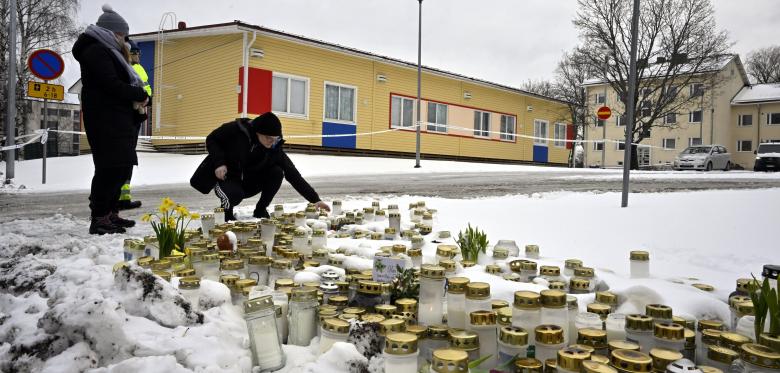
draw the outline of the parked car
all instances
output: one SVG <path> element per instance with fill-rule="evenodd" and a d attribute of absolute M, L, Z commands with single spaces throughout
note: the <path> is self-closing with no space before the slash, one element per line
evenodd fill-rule
<path fill-rule="evenodd" d="M 780 170 L 780 143 L 759 143 L 757 150 L 753 152 L 756 156 L 754 166 L 754 171 L 776 171 Z"/>
<path fill-rule="evenodd" d="M 730 154 L 725 147 L 718 145 L 700 145 L 696 146 L 691 146 L 687 148 L 676 157 L 673 163 L 674 170 L 704 170 L 709 171 L 714 169 L 718 169 L 727 171 L 731 169 Z"/>

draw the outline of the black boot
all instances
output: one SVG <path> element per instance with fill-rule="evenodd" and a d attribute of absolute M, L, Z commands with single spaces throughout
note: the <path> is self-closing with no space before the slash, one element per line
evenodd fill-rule
<path fill-rule="evenodd" d="M 125 219 L 118 216 L 117 212 L 112 212 L 109 216 L 110 221 L 111 223 L 120 227 L 127 228 L 134 227 L 136 223 L 134 220 Z"/>
<path fill-rule="evenodd" d="M 234 216 L 233 212 L 233 208 L 231 207 L 232 208 L 225 209 L 225 222 L 234 221 L 238 220 Z"/>
<path fill-rule="evenodd" d="M 125 233 L 125 229 L 112 223 L 110 219 L 110 214 L 100 217 L 92 217 L 89 229 L 89 234 L 95 234 L 99 235 L 108 234 Z"/>
<path fill-rule="evenodd" d="M 119 200 L 117 206 L 118 210 L 126 210 L 133 209 L 141 207 L 142 203 L 141 201 L 121 200 Z"/>
<path fill-rule="evenodd" d="M 258 207 L 257 206 L 253 213 L 253 217 L 259 219 L 266 218 L 270 218 L 270 216 L 266 208 Z"/>

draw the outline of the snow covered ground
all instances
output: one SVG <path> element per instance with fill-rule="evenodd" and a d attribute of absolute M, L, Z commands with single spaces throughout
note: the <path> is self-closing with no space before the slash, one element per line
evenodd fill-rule
<path fill-rule="evenodd" d="M 136 269 L 112 274 L 112 266 L 122 259 L 122 239 L 150 234 L 152 229 L 145 223 L 123 235 L 97 237 L 86 234 L 87 221 L 63 214 L 41 219 L 12 221 L 0 224 L 0 371 L 76 372 L 98 367 L 97 372 L 249 372 L 251 365 L 245 326 L 238 310 L 230 304 L 225 286 L 204 280 L 202 299 L 197 307 L 182 299 L 172 285 Z M 619 195 L 612 193 L 580 193 L 566 192 L 459 200 L 425 197 L 427 207 L 438 209 L 433 232 L 448 230 L 455 236 L 468 222 L 485 230 L 492 244 L 501 239 L 515 240 L 521 248 L 528 243 L 541 246 L 540 265 L 552 264 L 562 266 L 564 259 L 577 258 L 595 269 L 598 277 L 620 297 L 619 313 L 640 312 L 648 302 L 670 305 L 678 315 L 727 320 L 730 312 L 725 302 L 737 279 L 760 273 L 763 263 L 778 262 L 776 231 L 780 215 L 780 189 L 759 190 L 632 194 L 630 208 L 622 209 L 616 206 Z M 321 373 L 346 371 L 348 362 L 363 358 L 349 344 L 317 358 L 316 339 L 310 347 L 285 346 L 288 362 L 285 372 L 314 371 Z M 514 290 L 541 289 L 540 285 L 511 282 L 485 273 L 482 265 L 458 271 L 476 281 L 490 281 L 493 298 L 511 301 Z M 629 250 L 650 251 L 652 280 L 629 279 Z M 389 241 L 328 240 L 332 250 L 346 244 L 367 257 Z M 381 201 L 382 207 L 394 202 L 403 208 L 421 197 L 406 196 Z M 345 200 L 345 210 L 370 206 L 371 199 Z M 433 262 L 436 244 L 428 242 L 423 250 L 425 262 Z M 692 282 L 714 285 L 715 292 L 706 293 L 691 286 Z M 578 296 L 581 310 L 593 300 L 593 294 Z M 251 215 L 251 205 L 238 210 L 238 217 Z M 287 211 L 299 211 L 304 203 L 285 205 Z M 370 260 L 352 260 L 346 263 L 360 267 Z M 366 226 L 371 229 L 384 228 L 386 222 Z"/>
<path fill-rule="evenodd" d="M 447 161 L 423 160 L 424 168 L 418 169 L 413 168 L 414 161 L 410 159 L 289 154 L 303 175 L 307 177 L 329 176 L 390 174 L 417 174 L 422 175 L 438 173 L 477 172 L 521 172 L 546 173 L 553 177 L 564 177 L 592 179 L 613 179 L 622 177 L 622 170 L 614 169 L 574 169 L 554 167 Z M 89 189 L 93 170 L 91 155 L 50 158 L 47 161 L 47 184 L 41 184 L 42 160 L 21 161 L 16 164 L 14 181 L 17 186 L 24 185 L 26 192 L 47 192 Z M 205 155 L 186 155 L 155 153 L 139 153 L 139 166 L 135 168 L 132 181 L 134 187 L 142 186 L 186 183 Z M 636 171 L 631 173 L 633 178 L 666 179 L 780 179 L 780 173 L 756 173 L 748 171 L 732 171 L 728 172 L 716 171 L 707 173 L 692 171 L 677 172 L 671 171 Z M 0 161 L 0 171 L 5 170 L 5 163 Z"/>

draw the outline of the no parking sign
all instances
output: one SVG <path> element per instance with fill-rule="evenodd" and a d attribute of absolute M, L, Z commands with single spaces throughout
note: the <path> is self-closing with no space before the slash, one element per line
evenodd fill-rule
<path fill-rule="evenodd" d="M 32 52 L 27 61 L 28 68 L 33 75 L 45 81 L 56 79 L 64 72 L 64 62 L 59 54 L 51 50 L 46 49 L 42 49 Z"/>

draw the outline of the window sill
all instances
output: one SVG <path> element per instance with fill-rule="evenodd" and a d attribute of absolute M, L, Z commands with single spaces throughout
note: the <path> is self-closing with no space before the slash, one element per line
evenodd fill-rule
<path fill-rule="evenodd" d="M 292 113 L 284 112 L 273 111 L 273 113 L 280 117 L 288 118 L 293 119 L 297 119 L 308 120 L 309 118 L 308 114 L 296 114 Z"/>
<path fill-rule="evenodd" d="M 325 122 L 339 124 L 351 125 L 356 126 L 357 124 L 356 122 L 352 122 L 348 121 L 325 118 L 324 117 L 323 122 Z"/>

